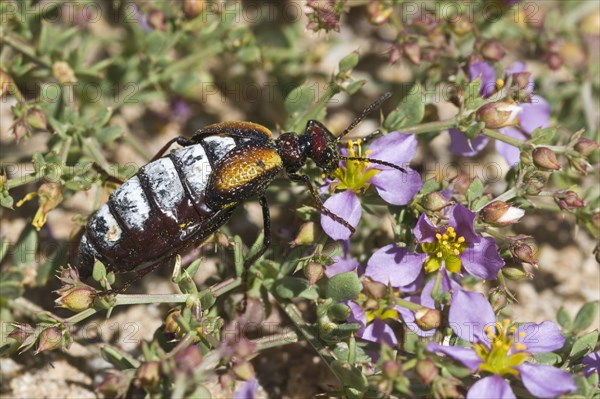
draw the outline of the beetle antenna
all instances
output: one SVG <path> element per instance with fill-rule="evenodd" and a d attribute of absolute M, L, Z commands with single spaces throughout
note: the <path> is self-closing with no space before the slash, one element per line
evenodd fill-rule
<path fill-rule="evenodd" d="M 376 159 L 367 158 L 361 157 L 353 157 L 341 156 L 340 158 L 347 161 L 350 160 L 364 161 L 390 167 L 400 171 L 404 173 L 409 173 L 404 168 L 388 162 Z"/>
<path fill-rule="evenodd" d="M 381 104 L 385 101 L 390 98 L 392 94 L 389 92 L 387 92 L 370 105 L 355 119 L 351 123 L 342 133 L 341 135 L 337 137 L 337 141 L 341 141 L 339 140 L 346 135 L 351 131 L 370 113 L 374 110 L 380 108 Z"/>

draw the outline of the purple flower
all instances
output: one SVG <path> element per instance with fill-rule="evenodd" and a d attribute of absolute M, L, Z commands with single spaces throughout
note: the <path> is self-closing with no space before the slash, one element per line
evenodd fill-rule
<path fill-rule="evenodd" d="M 333 261 L 334 263 L 326 267 L 325 271 L 325 275 L 329 278 L 341 273 L 353 271 L 357 271 L 359 276 L 363 273 L 360 269 L 360 263 L 356 259 L 349 257 L 349 241 L 343 241 L 342 244 L 344 255 L 340 257 L 341 256 L 334 256 Z"/>
<path fill-rule="evenodd" d="M 354 302 L 348 302 L 351 312 L 347 322 L 358 323 L 361 327 L 357 332 L 357 336 L 367 341 L 384 343 L 390 346 L 395 346 L 398 342 L 395 334 L 392 328 L 384 322 L 385 319 L 389 319 L 398 320 L 398 312 L 394 309 L 388 309 L 381 307 L 375 310 L 370 310 L 366 311 L 358 304 Z"/>
<path fill-rule="evenodd" d="M 500 133 L 519 140 L 525 140 L 537 128 L 545 128 L 549 126 L 551 109 L 547 101 L 540 96 L 531 95 L 531 103 L 518 103 L 521 110 L 518 116 L 518 125 L 499 129 Z M 464 133 L 457 129 L 449 129 L 451 139 L 450 150 L 453 154 L 468 157 L 476 155 L 487 145 L 489 138 L 482 134 L 470 140 L 467 139 Z M 494 68 L 486 62 L 480 61 L 469 65 L 470 79 L 474 80 L 479 77 L 482 82 L 480 93 L 485 98 L 490 97 L 496 90 L 496 76 Z M 518 148 L 496 139 L 495 146 L 497 151 L 507 162 L 511 167 L 519 161 L 520 152 Z M 507 76 L 526 72 L 526 65 L 522 62 L 515 62 L 506 69 Z M 529 77 L 529 84 L 523 89 L 528 94 L 532 94 L 534 86 L 533 77 Z"/>
<path fill-rule="evenodd" d="M 257 389 L 257 379 L 250 379 L 242 384 L 234 393 L 234 399 L 251 399 L 255 398 L 255 393 Z"/>
<path fill-rule="evenodd" d="M 582 363 L 584 366 L 584 373 L 587 378 L 593 373 L 598 373 L 600 378 L 600 351 L 597 352 L 594 352 L 587 355 L 582 359 Z M 600 387 L 600 381 L 599 384 Z"/>
<path fill-rule="evenodd" d="M 413 231 L 418 243 L 421 244 L 422 253 L 412 253 L 406 248 L 392 244 L 380 249 L 373 254 L 367 263 L 365 275 L 373 280 L 396 287 L 405 287 L 411 284 L 422 274 L 422 270 L 428 273 L 440 270 L 461 274 L 463 267 L 467 273 L 486 280 L 496 279 L 498 271 L 505 264 L 498 252 L 493 238 L 483 237 L 477 234 L 474 228 L 475 213 L 470 211 L 462 205 L 456 204 L 448 210 L 448 225 L 440 226 L 435 226 L 423 212 Z"/>
<path fill-rule="evenodd" d="M 408 173 L 404 173 L 396 169 L 366 161 L 359 161 L 353 160 L 342 163 L 332 174 L 337 179 L 329 184 L 329 188 L 342 191 L 333 195 L 325 201 L 324 206 L 353 226 L 357 226 L 362 213 L 362 209 L 357 194 L 373 185 L 382 199 L 393 205 L 407 205 L 422 186 L 422 181 L 420 175 L 412 169 L 404 167 Z M 407 164 L 416 153 L 417 141 L 414 135 L 393 132 L 373 141 L 365 155 L 372 159 L 380 160 L 400 166 Z M 351 233 L 345 226 L 322 214 L 321 219 L 321 225 L 324 231 L 332 238 L 336 240 L 345 240 L 349 238 Z M 363 157 L 359 139 L 355 149 L 354 142 L 349 142 L 348 156 L 355 157 Z"/>
<path fill-rule="evenodd" d="M 491 374 L 476 382 L 467 393 L 467 398 L 516 398 L 504 376 L 517 377 L 532 395 L 539 397 L 553 397 L 577 390 L 571 374 L 554 367 L 529 363 L 527 361 L 533 354 L 558 350 L 564 345 L 565 340 L 555 323 L 548 321 L 539 324 L 527 323 L 517 328 L 506 320 L 502 323 L 496 321 L 495 315 L 491 306 L 482 294 L 460 290 L 454 290 L 449 315 L 449 322 L 453 331 L 461 338 L 472 343 L 471 347 L 445 346 L 430 341 L 426 350 L 433 353 L 440 353 L 460 362 L 479 375 Z"/>

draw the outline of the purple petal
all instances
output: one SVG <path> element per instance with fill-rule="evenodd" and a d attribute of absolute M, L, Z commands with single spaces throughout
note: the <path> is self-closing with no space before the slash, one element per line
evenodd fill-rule
<path fill-rule="evenodd" d="M 253 399 L 255 396 L 255 392 L 257 388 L 257 383 L 256 379 L 251 379 L 242 384 L 241 387 L 236 390 L 234 394 L 234 399 Z"/>
<path fill-rule="evenodd" d="M 419 243 L 428 242 L 435 242 L 436 238 L 435 236 L 438 231 L 437 227 L 433 225 L 425 213 L 422 213 L 419 218 L 413 230 L 416 239 Z"/>
<path fill-rule="evenodd" d="M 495 326 L 496 318 L 493 309 L 487 300 L 481 293 L 465 291 L 460 289 L 454 292 L 449 313 L 449 324 L 453 331 L 461 338 L 470 342 L 478 342 L 487 343 L 488 339 L 484 328 L 489 325 Z"/>
<path fill-rule="evenodd" d="M 526 363 L 516 367 L 519 371 L 521 375 L 521 379 L 526 389 L 533 395 L 541 398 L 554 397 L 569 392 L 573 392 L 577 389 L 573 378 L 570 374 L 555 367 L 544 365 L 537 365 Z"/>
<path fill-rule="evenodd" d="M 389 284 L 394 287 L 405 286 L 415 281 L 421 272 L 425 256 L 425 254 L 411 253 L 405 248 L 390 244 L 380 249 L 374 253 L 368 261 L 365 273 L 365 276 L 384 284 Z"/>
<path fill-rule="evenodd" d="M 434 342 L 429 342 L 427 347 L 427 351 L 434 353 L 442 353 L 452 358 L 453 359 L 462 363 L 472 371 L 476 371 L 482 362 L 482 360 L 476 353 L 473 349 L 457 346 L 445 346 L 438 344 Z"/>
<path fill-rule="evenodd" d="M 594 352 L 587 355 L 582 359 L 582 363 L 584 366 L 584 373 L 586 377 L 589 377 L 592 373 L 596 372 L 600 375 L 600 351 L 598 352 Z"/>
<path fill-rule="evenodd" d="M 506 70 L 506 74 L 508 75 L 517 73 L 526 72 L 527 70 L 526 65 L 525 63 L 521 61 L 517 61 L 510 65 Z"/>
<path fill-rule="evenodd" d="M 531 99 L 531 103 L 523 103 L 519 104 L 522 108 L 521 112 L 518 116 L 519 120 L 519 124 L 525 132 L 532 133 L 537 128 L 546 128 L 550 126 L 550 120 L 551 108 L 548 102 L 542 97 L 534 94 Z"/>
<path fill-rule="evenodd" d="M 388 162 L 399 166 L 403 166 L 409 162 L 415 156 L 417 147 L 417 140 L 414 135 L 397 132 L 393 132 L 376 139 L 369 145 L 369 150 L 372 152 L 367 156 L 370 158 Z M 376 169 L 388 169 L 388 167 L 372 164 Z"/>
<path fill-rule="evenodd" d="M 489 140 L 488 136 L 481 134 L 475 137 L 469 141 L 463 132 L 457 129 L 451 128 L 449 131 L 451 141 L 449 149 L 451 153 L 458 156 L 470 157 L 479 153 L 487 144 Z"/>
<path fill-rule="evenodd" d="M 361 329 L 357 332 L 359 335 L 362 334 L 367 323 L 366 319 L 366 315 L 364 309 L 356 303 L 352 301 L 346 302 L 349 307 L 351 312 L 347 320 L 348 322 L 353 323 L 357 323 L 361 325 Z"/>
<path fill-rule="evenodd" d="M 472 81 L 481 76 L 481 85 L 480 94 L 486 97 L 494 93 L 496 89 L 496 73 L 494 68 L 489 64 L 485 62 L 481 61 L 469 65 L 469 70 L 470 78 Z"/>
<path fill-rule="evenodd" d="M 511 167 L 520 161 L 520 150 L 516 147 L 502 141 L 496 139 L 495 143 L 495 147 L 498 153 L 506 160 L 508 165 Z M 507 136 L 521 140 L 525 140 L 526 136 L 522 132 L 515 128 L 511 127 L 505 127 L 498 130 L 503 134 Z"/>
<path fill-rule="evenodd" d="M 335 275 L 342 273 L 356 270 L 361 264 L 355 259 L 351 258 L 333 257 L 334 263 L 330 265 L 325 268 L 325 275 L 330 278 Z"/>
<path fill-rule="evenodd" d="M 466 249 L 459 257 L 461 259 L 464 269 L 470 274 L 485 280 L 495 280 L 497 277 L 498 271 L 504 266 L 505 262 L 500 256 L 494 239 L 490 237 L 485 237 L 479 242 L 474 244 Z"/>
<path fill-rule="evenodd" d="M 372 323 L 367 326 L 364 330 L 362 334 L 359 335 L 362 339 L 373 342 L 385 343 L 393 347 L 398 343 L 398 341 L 392 328 L 383 321 L 381 319 L 375 318 Z"/>
<path fill-rule="evenodd" d="M 482 238 L 475 232 L 474 225 L 476 214 L 460 204 L 457 204 L 450 209 L 449 218 L 449 225 L 454 228 L 458 236 L 464 236 L 466 243 L 470 245 L 479 242 Z"/>
<path fill-rule="evenodd" d="M 526 347 L 525 351 L 535 353 L 551 352 L 562 348 L 565 342 L 565 338 L 563 337 L 557 324 L 551 321 L 545 321 L 539 324 L 531 323 L 526 323 L 518 327 L 517 332 L 515 335 L 516 341 L 525 345 Z M 525 337 L 519 337 L 519 333 L 525 333 Z"/>
<path fill-rule="evenodd" d="M 406 205 L 410 203 L 415 195 L 421 188 L 423 184 L 421 177 L 417 172 L 407 167 L 407 174 L 395 169 L 382 170 L 369 181 L 376 187 L 381 198 L 387 202 L 394 205 Z"/>
<path fill-rule="evenodd" d="M 342 192 L 334 194 L 325 201 L 324 206 L 339 217 L 348 222 L 351 226 L 356 227 L 360 219 L 362 212 L 359 199 L 352 190 L 347 190 Z M 351 234 L 350 230 L 345 226 L 335 221 L 325 214 L 321 214 L 321 225 L 326 234 L 335 240 L 347 240 Z"/>
<path fill-rule="evenodd" d="M 466 399 L 517 399 L 509 384 L 502 376 L 496 375 L 483 378 L 472 385 L 467 394 Z"/>
<path fill-rule="evenodd" d="M 435 302 L 432 297 L 432 292 L 435 284 L 436 278 L 431 278 L 425 285 L 422 290 L 419 303 L 424 306 L 435 308 Z M 441 271 L 442 275 L 441 288 L 441 293 L 448 292 L 450 289 L 457 290 L 463 289 L 460 285 L 453 280 L 449 278 L 449 277 L 445 270 Z"/>

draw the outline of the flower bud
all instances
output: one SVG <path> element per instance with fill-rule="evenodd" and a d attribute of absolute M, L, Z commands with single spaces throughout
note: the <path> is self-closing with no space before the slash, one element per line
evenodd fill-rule
<path fill-rule="evenodd" d="M 7 334 L 7 338 L 11 338 L 21 344 L 30 336 L 35 332 L 34 328 L 30 325 L 26 323 L 14 323 L 13 325 L 14 329 L 9 333 Z"/>
<path fill-rule="evenodd" d="M 387 294 L 387 286 L 382 283 L 376 281 L 365 279 L 362 283 L 364 292 L 369 298 L 378 299 L 384 298 Z"/>
<path fill-rule="evenodd" d="M 176 310 L 170 311 L 165 319 L 164 332 L 168 339 L 178 337 L 181 331 L 181 328 L 177 320 L 182 317 L 181 311 L 177 308 Z"/>
<path fill-rule="evenodd" d="M 106 397 L 124 397 L 127 392 L 130 383 L 130 379 L 127 375 L 120 371 L 116 370 L 108 370 L 107 373 L 102 381 L 98 386 L 96 390 L 101 393 Z"/>
<path fill-rule="evenodd" d="M 420 47 L 418 43 L 414 42 L 406 42 L 408 43 L 404 43 L 403 48 L 405 56 L 414 64 L 419 65 L 421 61 L 421 56 Z"/>
<path fill-rule="evenodd" d="M 495 289 L 490 292 L 489 301 L 495 313 L 505 308 L 508 302 L 506 292 L 502 289 Z"/>
<path fill-rule="evenodd" d="M 439 372 L 437 367 L 434 362 L 429 359 L 422 359 L 418 360 L 415 368 L 417 375 L 422 383 L 428 386 L 434 378 L 438 376 Z"/>
<path fill-rule="evenodd" d="M 156 361 L 143 362 L 136 371 L 135 375 L 136 381 L 136 386 L 142 388 L 142 387 L 150 391 L 157 391 L 161 379 L 160 374 L 160 362 Z"/>
<path fill-rule="evenodd" d="M 503 201 L 494 201 L 483 208 L 481 212 L 482 219 L 486 222 L 492 224 L 499 226 L 504 226 L 517 223 L 525 213 L 522 209 L 514 207 L 510 204 Z"/>
<path fill-rule="evenodd" d="M 513 84 L 520 90 L 527 90 L 530 86 L 530 81 L 531 73 L 529 72 L 519 72 L 511 75 L 513 80 Z"/>
<path fill-rule="evenodd" d="M 61 347 L 63 342 L 62 338 L 62 334 L 61 330 L 57 327 L 53 326 L 45 329 L 41 333 L 39 337 L 38 346 L 35 354 L 43 352 L 57 349 Z"/>
<path fill-rule="evenodd" d="M 477 110 L 476 115 L 478 121 L 485 122 L 485 128 L 496 129 L 508 126 L 514 125 L 518 122 L 517 115 L 523 110 L 517 104 L 500 100 L 499 102 L 487 103 Z"/>
<path fill-rule="evenodd" d="M 587 157 L 591 154 L 598 148 L 600 147 L 600 145 L 593 140 L 585 138 L 580 138 L 577 142 L 574 147 L 575 151 L 579 152 L 582 156 Z"/>
<path fill-rule="evenodd" d="M 422 204 L 424 208 L 430 211 L 438 211 L 448 206 L 451 203 L 439 192 L 431 192 L 425 195 L 424 195 L 422 200 Z"/>
<path fill-rule="evenodd" d="M 394 361 L 390 360 L 386 360 L 382 365 L 381 367 L 382 373 L 385 378 L 389 380 L 394 380 L 399 376 L 401 375 L 402 371 L 402 365 Z"/>
<path fill-rule="evenodd" d="M 26 123 L 32 128 L 42 130 L 47 130 L 47 122 L 45 113 L 41 110 L 37 108 L 30 108 L 26 113 L 24 118 Z"/>
<path fill-rule="evenodd" d="M 481 55 L 487 60 L 491 61 L 496 62 L 502 59 L 505 55 L 506 51 L 500 42 L 494 39 L 486 40 L 481 47 Z"/>
<path fill-rule="evenodd" d="M 253 367 L 251 363 L 247 361 L 242 361 L 244 362 L 236 363 L 232 368 L 233 372 L 238 378 L 242 380 L 247 381 L 253 378 L 255 374 Z"/>
<path fill-rule="evenodd" d="M 294 247 L 300 245 L 311 245 L 315 242 L 315 238 L 318 234 L 317 225 L 313 222 L 306 222 L 301 226 L 297 235 L 295 239 L 290 243 Z"/>
<path fill-rule="evenodd" d="M 561 56 L 556 52 L 548 52 L 545 57 L 546 58 L 546 62 L 551 70 L 555 71 L 559 69 L 562 65 L 563 64 L 563 60 Z"/>
<path fill-rule="evenodd" d="M 369 20 L 371 24 L 378 25 L 385 23 L 393 13 L 393 8 L 389 5 L 382 1 L 376 0 L 371 0 L 367 7 L 367 11 L 369 15 Z"/>
<path fill-rule="evenodd" d="M 164 31 L 166 31 L 165 16 L 164 12 L 161 11 L 156 9 L 153 9 L 149 11 L 148 16 L 148 22 L 151 27 L 157 30 Z"/>
<path fill-rule="evenodd" d="M 451 20 L 451 29 L 457 36 L 462 36 L 472 31 L 473 28 L 473 24 L 471 20 L 465 16 L 461 15 Z"/>
<path fill-rule="evenodd" d="M 525 191 L 527 195 L 536 195 L 540 193 L 544 188 L 547 182 L 548 178 L 548 173 L 539 171 L 530 171 L 525 174 L 524 179 L 524 183 Z"/>
<path fill-rule="evenodd" d="M 177 352 L 174 358 L 177 371 L 192 376 L 197 368 L 202 362 L 203 358 L 202 354 L 199 349 L 196 345 L 191 345 L 186 348 Z"/>
<path fill-rule="evenodd" d="M 591 168 L 591 166 L 589 162 L 583 157 L 578 155 L 572 156 L 573 155 L 569 156 L 568 157 L 569 165 L 574 169 L 581 173 L 581 174 L 586 175 Z"/>
<path fill-rule="evenodd" d="M 537 263 L 538 248 L 533 242 L 527 241 L 523 239 L 516 239 L 512 241 L 510 247 L 510 251 L 513 257 L 523 262 L 525 262 L 535 266 Z"/>
<path fill-rule="evenodd" d="M 459 380 L 453 377 L 441 377 L 435 379 L 433 385 L 433 394 L 435 398 L 460 398 L 465 396 L 459 391 L 458 386 L 463 384 Z"/>
<path fill-rule="evenodd" d="M 309 284 L 312 286 L 324 276 L 325 272 L 325 268 L 322 264 L 315 262 L 309 262 L 304 270 L 306 276 L 309 280 Z"/>
<path fill-rule="evenodd" d="M 422 329 L 426 331 L 434 329 L 440 326 L 441 322 L 441 314 L 440 310 L 423 307 L 415 312 L 415 321 L 418 326 Z"/>
<path fill-rule="evenodd" d="M 568 210 L 568 211 L 585 206 L 584 202 L 578 195 L 578 194 L 570 190 L 565 191 L 561 191 L 554 193 L 554 199 L 558 206 L 563 210 Z"/>
<path fill-rule="evenodd" d="M 82 285 L 70 289 L 65 292 L 61 293 L 61 296 L 55 300 L 57 306 L 68 309 L 75 312 L 80 312 L 89 308 L 92 306 L 95 296 L 95 290 L 86 285 Z"/>
<path fill-rule="evenodd" d="M 538 147 L 533 150 L 533 158 L 535 165 L 542 169 L 551 170 L 560 170 L 560 165 L 554 153 L 550 148 L 546 147 Z"/>
<path fill-rule="evenodd" d="M 194 18 L 201 14 L 204 10 L 206 6 L 206 0 L 183 0 L 183 10 L 185 15 L 189 18 Z"/>
<path fill-rule="evenodd" d="M 75 76 L 74 72 L 68 63 L 61 61 L 57 61 L 52 66 L 53 76 L 62 84 L 73 84 L 77 82 L 77 78 Z"/>
<path fill-rule="evenodd" d="M 509 265 L 511 266 L 506 266 L 501 269 L 503 274 L 507 279 L 515 281 L 532 278 L 531 274 L 526 271 L 522 265 Z"/>

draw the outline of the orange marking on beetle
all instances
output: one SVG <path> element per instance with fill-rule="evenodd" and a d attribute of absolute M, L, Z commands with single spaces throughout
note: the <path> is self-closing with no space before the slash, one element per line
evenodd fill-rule
<path fill-rule="evenodd" d="M 283 162 L 276 150 L 271 148 L 258 147 L 250 148 L 246 148 L 242 151 L 230 153 L 227 158 L 218 171 L 219 175 L 216 180 L 215 188 L 223 193 L 249 183 L 258 178 L 266 172 L 282 167 Z"/>
<path fill-rule="evenodd" d="M 251 122 L 239 121 L 229 121 L 227 122 L 220 122 L 206 127 L 201 130 L 223 130 L 223 135 L 227 135 L 227 130 L 254 130 L 265 134 L 268 138 L 272 138 L 273 134 L 268 128 L 259 124 Z"/>

